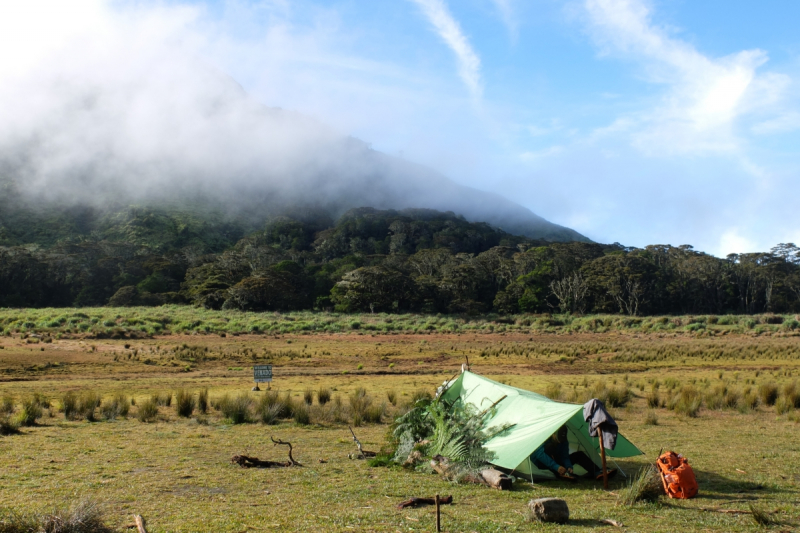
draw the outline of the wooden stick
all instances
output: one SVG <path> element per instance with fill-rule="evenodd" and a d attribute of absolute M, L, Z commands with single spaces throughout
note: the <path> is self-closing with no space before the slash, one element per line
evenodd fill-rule
<path fill-rule="evenodd" d="M 603 479 L 604 489 L 608 491 L 608 479 L 606 465 L 606 457 L 601 428 L 598 426 L 597 430 L 598 434 L 601 454 Z"/>
<path fill-rule="evenodd" d="M 436 522 L 436 529 L 437 533 L 441 532 L 440 511 L 440 501 L 439 496 L 440 495 L 436 494 L 434 500 L 435 500 Z"/>
<path fill-rule="evenodd" d="M 478 418 L 481 418 L 493 408 L 506 398 L 507 398 L 507 395 L 503 395 L 503 396 L 478 415 Z"/>
<path fill-rule="evenodd" d="M 134 515 L 134 521 L 138 531 L 138 533 L 147 533 L 145 526 L 144 518 L 140 515 Z"/>

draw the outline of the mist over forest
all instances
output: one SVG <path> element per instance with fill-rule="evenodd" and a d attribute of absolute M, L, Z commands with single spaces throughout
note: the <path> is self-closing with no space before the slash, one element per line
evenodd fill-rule
<path fill-rule="evenodd" d="M 417 311 L 434 313 L 607 312 L 635 315 L 666 313 L 790 312 L 800 310 L 800 254 L 793 244 L 780 245 L 770 252 L 717 258 L 684 246 L 649 246 L 641 249 L 595 243 L 571 229 L 553 224 L 501 195 L 465 187 L 430 168 L 373 150 L 367 142 L 350 137 L 298 112 L 269 107 L 253 99 L 234 79 L 174 43 L 174 31 L 147 24 L 127 26 L 105 21 L 98 26 L 115 31 L 89 33 L 44 50 L 34 50 L 14 63 L 14 55 L 2 56 L 7 72 L 0 87 L 0 307 L 191 304 L 216 309 L 268 310 Z"/>

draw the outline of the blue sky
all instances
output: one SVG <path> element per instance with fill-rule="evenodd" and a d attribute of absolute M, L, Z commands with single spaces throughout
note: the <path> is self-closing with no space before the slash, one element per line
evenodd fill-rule
<path fill-rule="evenodd" d="M 169 2 L 76 0 L 69 14 L 50 15 L 54 27 L 86 24 L 87 12 L 131 21 L 138 32 L 158 27 L 158 35 L 231 75 L 260 102 L 306 113 L 344 132 L 372 143 L 374 148 L 432 166 L 459 183 L 501 193 L 554 222 L 569 226 L 598 241 L 641 246 L 649 244 L 688 244 L 717 255 L 768 249 L 779 242 L 800 242 L 798 209 L 800 158 L 800 41 L 795 22 L 800 19 L 800 2 L 725 0 L 402 0 Z M 39 8 L 37 24 L 48 17 Z"/>

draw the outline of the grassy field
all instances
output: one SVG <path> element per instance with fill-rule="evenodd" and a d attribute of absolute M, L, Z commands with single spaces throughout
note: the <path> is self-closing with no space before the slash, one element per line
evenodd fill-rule
<path fill-rule="evenodd" d="M 23 512 L 44 511 L 88 498 L 99 503 L 110 526 L 121 529 L 132 522 L 133 512 L 147 517 L 149 532 L 196 531 L 433 531 L 432 509 L 395 510 L 396 504 L 410 497 L 452 493 L 455 505 L 443 507 L 444 531 L 614 530 L 597 522 L 605 518 L 620 521 L 631 531 L 752 531 L 765 529 L 748 514 L 752 505 L 776 522 L 773 531 L 792 531 L 800 527 L 800 412 L 796 407 L 800 386 L 800 347 L 795 318 L 767 315 L 760 317 L 487 317 L 472 319 L 415 315 L 252 314 L 198 311 L 185 308 L 101 309 L 0 310 L 0 406 L 10 424 L 19 422 L 28 410 L 44 407 L 35 424 L 0 437 L 0 506 Z M 630 475 L 664 449 L 675 449 L 689 458 L 700 481 L 700 497 L 687 501 L 664 500 L 624 507 L 617 500 L 626 480 L 616 478 L 609 493 L 593 482 L 516 483 L 511 492 L 450 483 L 437 476 L 398 468 L 371 467 L 364 461 L 347 458 L 355 449 L 347 425 L 361 420 L 355 431 L 368 450 L 384 447 L 389 423 L 421 389 L 429 392 L 458 371 L 468 357 L 474 371 L 503 382 L 576 403 L 596 395 L 608 400 L 624 434 L 647 454 L 619 464 Z M 300 407 L 309 391 L 313 399 L 306 415 L 267 424 L 260 421 L 258 406 L 267 391 L 251 392 L 252 364 L 275 364 L 274 389 Z M 526 504 L 532 497 L 560 496 L 569 502 L 572 520 L 568 526 L 546 526 L 527 522 Z M 286 447 L 272 445 L 271 436 L 292 442 L 300 467 L 280 469 L 244 469 L 229 462 L 234 453 L 285 461 Z M 178 390 L 209 391 L 209 411 L 181 418 L 176 411 Z M 79 413 L 68 417 L 61 411 L 69 392 L 81 403 L 91 391 L 103 400 L 90 423 Z M 250 423 L 234 424 L 220 409 L 248 396 Z M 127 415 L 105 420 L 113 399 L 121 395 L 131 405 Z M 157 416 L 149 423 L 137 418 L 153 396 L 158 397 Z M 330 391 L 332 401 L 320 406 L 317 391 Z M 363 388 L 369 406 L 351 400 Z M 381 424 L 362 421 L 380 415 Z"/>

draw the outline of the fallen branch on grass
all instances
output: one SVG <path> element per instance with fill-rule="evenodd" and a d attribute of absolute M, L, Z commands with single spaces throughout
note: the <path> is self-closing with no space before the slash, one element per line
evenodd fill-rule
<path fill-rule="evenodd" d="M 624 527 L 624 524 L 615 520 L 609 519 L 602 519 L 598 521 L 600 523 L 616 527 L 620 527 L 620 528 Z"/>
<path fill-rule="evenodd" d="M 260 460 L 256 457 L 252 457 L 244 455 L 235 455 L 231 458 L 231 462 L 239 465 L 244 468 L 275 468 L 282 467 L 303 466 L 292 458 L 292 444 L 289 442 L 285 442 L 280 439 L 276 440 L 272 437 L 270 438 L 275 445 L 285 445 L 289 447 L 288 456 L 289 454 L 289 461 L 283 462 L 278 461 Z"/>
<path fill-rule="evenodd" d="M 145 522 L 142 516 L 140 515 L 134 515 L 134 518 L 135 526 L 137 529 L 138 533 L 147 533 L 145 526 Z"/>
<path fill-rule="evenodd" d="M 397 509 L 401 510 L 408 507 L 415 507 L 425 505 L 435 505 L 435 497 L 413 497 L 408 500 L 404 501 L 397 505 Z M 451 504 L 453 500 L 452 495 L 448 496 L 439 497 L 439 504 Z"/>
<path fill-rule="evenodd" d="M 348 426 L 350 430 L 353 437 L 353 440 L 356 445 L 358 449 L 358 453 L 352 454 L 348 454 L 349 459 L 364 459 L 378 456 L 376 452 L 368 451 L 364 450 L 362 445 L 356 436 L 351 426 Z"/>

